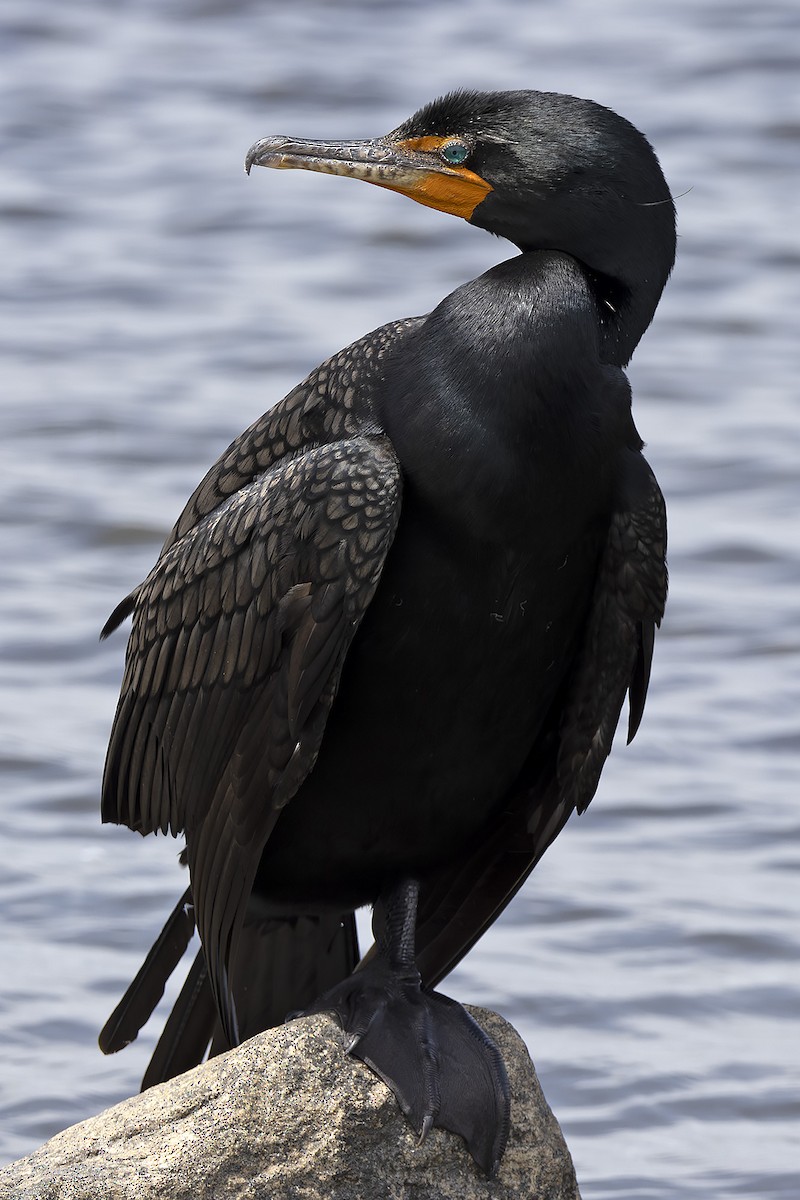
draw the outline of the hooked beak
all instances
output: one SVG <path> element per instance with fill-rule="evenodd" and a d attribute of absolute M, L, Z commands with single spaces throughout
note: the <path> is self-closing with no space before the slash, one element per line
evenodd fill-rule
<path fill-rule="evenodd" d="M 261 139 L 250 148 L 245 159 L 245 169 L 248 175 L 253 165 L 281 169 L 303 169 L 358 179 L 401 193 L 424 205 L 468 219 L 491 189 L 491 185 L 466 167 L 448 165 L 438 157 L 437 148 L 448 139 L 435 137 L 394 140 L 390 134 L 386 139 L 336 142 L 301 140 L 278 136 Z"/>

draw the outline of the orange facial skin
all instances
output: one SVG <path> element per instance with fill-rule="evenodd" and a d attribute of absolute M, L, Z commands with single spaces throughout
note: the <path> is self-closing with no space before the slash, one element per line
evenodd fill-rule
<path fill-rule="evenodd" d="M 439 163 L 428 171 L 420 169 L 419 176 L 412 185 L 378 184 L 399 192 L 424 205 L 468 220 L 478 205 L 492 189 L 490 184 L 468 168 Z M 397 149 L 408 154 L 426 154 L 435 153 L 452 138 L 428 135 L 423 137 L 396 142 Z"/>

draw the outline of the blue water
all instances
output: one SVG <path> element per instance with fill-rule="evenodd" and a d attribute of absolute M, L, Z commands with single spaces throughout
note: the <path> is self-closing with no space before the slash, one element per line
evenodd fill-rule
<path fill-rule="evenodd" d="M 0 1154 L 5 1162 L 136 1089 L 154 1034 L 108 1061 L 98 1054 L 95 1035 L 181 887 L 175 843 L 98 825 L 99 776 L 120 678 L 124 637 L 99 645 L 96 634 L 113 606 L 145 573 L 184 499 L 221 447 L 326 355 L 383 321 L 429 309 L 444 293 L 508 253 L 498 240 L 380 190 L 300 173 L 242 173 L 244 151 L 265 133 L 365 136 L 388 131 L 423 102 L 453 86 L 534 87 L 591 96 L 624 113 L 650 135 L 679 201 L 679 266 L 631 369 L 636 417 L 669 504 L 672 590 L 643 727 L 633 747 L 617 746 L 591 810 L 567 829 L 507 914 L 448 983 L 452 994 L 500 1009 L 522 1030 L 573 1153 L 584 1200 L 800 1196 L 800 850 L 798 794 L 800 593 L 797 173 L 800 144 L 800 11 L 794 2 L 585 2 L 257 3 L 7 0 L 0 16 L 0 342 L 2 349 L 0 468 L 0 832 L 4 854 L 0 879 Z"/>

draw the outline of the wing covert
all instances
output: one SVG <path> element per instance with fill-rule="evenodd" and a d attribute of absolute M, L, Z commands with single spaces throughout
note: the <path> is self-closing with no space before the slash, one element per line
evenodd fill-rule
<path fill-rule="evenodd" d="M 408 318 L 380 327 L 334 355 L 312 371 L 303 381 L 234 440 L 225 452 L 209 470 L 190 498 L 164 545 L 165 551 L 195 523 L 284 457 L 294 455 L 306 447 L 379 432 L 372 413 L 371 396 L 373 372 L 387 350 L 419 323 L 420 318 Z"/>
<path fill-rule="evenodd" d="M 372 398 L 377 369 L 386 354 L 425 318 L 406 318 L 378 328 L 323 362 L 289 393 L 239 435 L 207 472 L 190 497 L 162 547 L 162 556 L 198 523 L 279 463 L 315 446 L 362 436 L 378 436 L 381 430 L 373 411 Z M 139 589 L 135 589 L 117 605 L 102 630 L 101 637 L 106 637 L 134 612 Z"/>

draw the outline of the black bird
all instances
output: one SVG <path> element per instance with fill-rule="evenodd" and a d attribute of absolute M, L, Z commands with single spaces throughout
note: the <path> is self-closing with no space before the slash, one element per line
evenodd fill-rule
<path fill-rule="evenodd" d="M 509 1130 L 508 1088 L 500 1053 L 459 1004 L 432 990 L 503 910 L 572 812 L 585 810 L 595 791 L 627 692 L 630 697 L 629 740 L 639 726 L 666 589 L 664 502 L 634 425 L 624 367 L 652 318 L 675 257 L 674 208 L 656 157 L 642 133 L 603 106 L 565 95 L 520 91 L 450 93 L 375 141 L 326 142 L 270 137 L 252 146 L 245 165 L 307 169 L 372 181 L 508 239 L 522 252 L 455 290 L 428 315 L 387 324 L 332 357 L 232 443 L 193 493 L 148 577 L 114 610 L 103 636 L 133 613 L 124 679 L 106 762 L 101 815 L 138 831 L 184 833 L 191 884 L 100 1039 L 107 1053 L 131 1041 L 152 1010 L 196 923 L 203 944 L 142 1085 L 168 1077 L 284 1018 L 290 1010 L 335 1010 L 347 1034 L 347 1048 L 384 1077 L 420 1134 L 434 1124 L 461 1134 L 484 1171 L 495 1171 Z M 376 945 L 359 965 L 352 911 L 372 903 Z"/>

